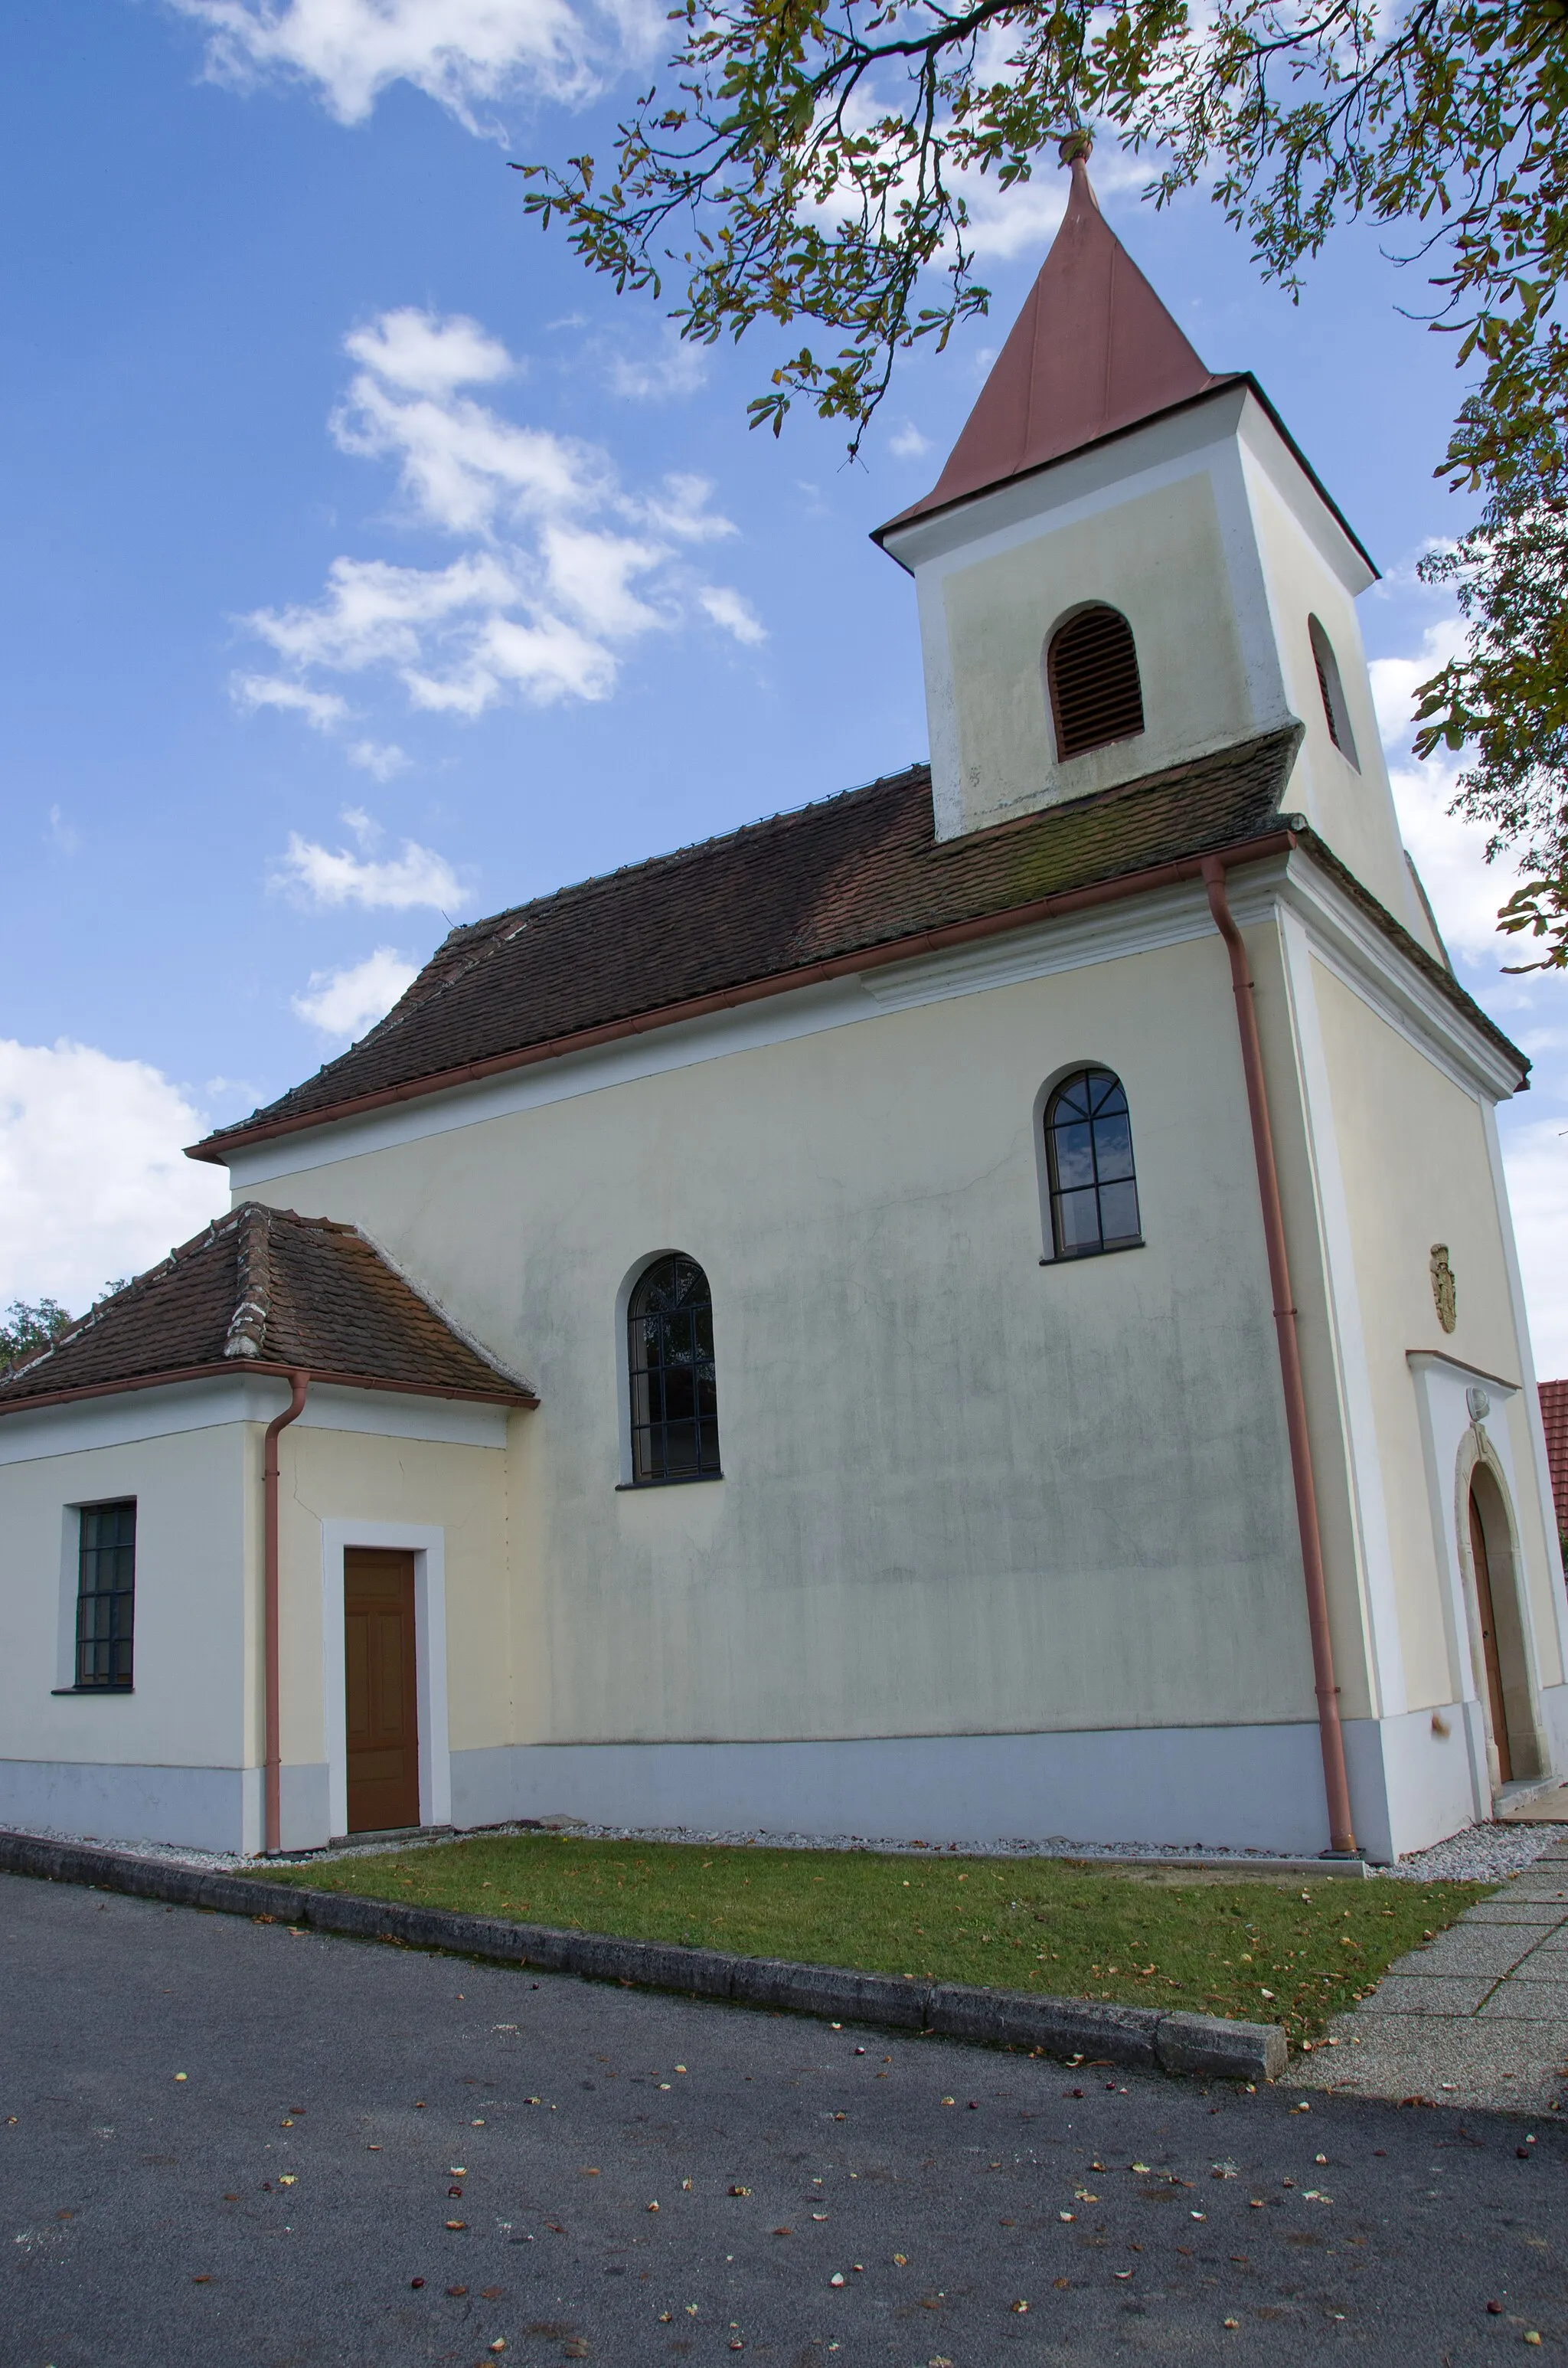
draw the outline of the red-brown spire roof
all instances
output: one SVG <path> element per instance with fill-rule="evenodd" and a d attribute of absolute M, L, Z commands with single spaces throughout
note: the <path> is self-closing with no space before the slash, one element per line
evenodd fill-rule
<path fill-rule="evenodd" d="M 1044 264 L 935 488 L 889 524 L 900 525 L 1027 472 L 1228 381 L 1210 373 L 1100 213 L 1082 153 L 1072 158 L 1072 184 L 1066 211 Z"/>

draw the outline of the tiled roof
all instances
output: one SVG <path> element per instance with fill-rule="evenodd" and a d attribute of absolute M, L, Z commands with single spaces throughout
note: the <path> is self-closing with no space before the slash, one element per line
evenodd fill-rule
<path fill-rule="evenodd" d="M 349 1225 L 244 1202 L 101 1304 L 45 1351 L 0 1381 L 0 1415 L 54 1396 L 117 1390 L 199 1373 L 304 1370 L 319 1378 L 421 1394 L 527 1405 L 536 1402 L 528 1386 L 457 1333 L 361 1234 Z"/>
<path fill-rule="evenodd" d="M 238 1145 L 353 1109 L 462 1083 L 466 1076 L 665 1020 L 709 998 L 714 1005 L 897 949 L 916 952 L 929 933 L 1006 920 L 1048 900 L 1246 843 L 1290 825 L 1473 1023 L 1517 1059 L 1521 1058 L 1450 978 L 1340 868 L 1300 820 L 1278 810 L 1300 734 L 1294 725 L 1127 785 L 939 843 L 934 837 L 929 768 L 921 765 L 834 798 L 558 893 L 451 932 L 392 1011 L 358 1043 L 273 1103 L 195 1145 L 195 1156 L 221 1162 Z"/>
<path fill-rule="evenodd" d="M 1559 1532 L 1568 1537 L 1568 1380 L 1541 1382 L 1539 1391 Z"/>

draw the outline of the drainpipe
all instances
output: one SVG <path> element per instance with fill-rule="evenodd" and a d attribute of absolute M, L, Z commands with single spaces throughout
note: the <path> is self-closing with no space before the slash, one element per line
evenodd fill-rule
<path fill-rule="evenodd" d="M 264 1512 L 264 1675 L 265 1853 L 276 1856 L 280 1849 L 280 1654 L 278 1518 L 279 1473 L 278 1434 L 302 1414 L 311 1377 L 301 1370 L 290 1373 L 291 1395 L 289 1406 L 269 1423 L 265 1435 L 263 1464 Z"/>
<path fill-rule="evenodd" d="M 1305 1585 L 1332 1856 L 1358 1856 L 1352 1822 L 1343 1736 L 1335 1676 L 1325 1581 L 1297 1324 L 1252 978 L 1243 939 L 1227 903 L 1223 863 L 1210 856 L 1202 866 L 1211 914 L 1228 949 L 1240 1037 L 1271 1284 Z"/>

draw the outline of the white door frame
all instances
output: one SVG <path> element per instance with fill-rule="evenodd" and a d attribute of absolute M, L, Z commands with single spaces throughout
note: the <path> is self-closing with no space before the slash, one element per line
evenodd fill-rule
<path fill-rule="evenodd" d="M 329 1833 L 335 1840 L 347 1831 L 347 1793 L 345 1641 L 345 1551 L 351 1547 L 413 1552 L 415 1562 L 415 1631 L 420 1823 L 445 1826 L 451 1818 L 451 1783 L 448 1699 L 444 1530 L 437 1526 L 360 1520 L 326 1520 L 322 1522 L 323 1583 L 323 1700 L 328 1781 Z"/>

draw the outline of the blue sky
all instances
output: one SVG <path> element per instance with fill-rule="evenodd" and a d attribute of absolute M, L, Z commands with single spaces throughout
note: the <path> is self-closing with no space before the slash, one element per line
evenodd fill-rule
<path fill-rule="evenodd" d="M 663 24 L 636 0 L 595 12 L 547 0 L 9 0 L 0 93 L 5 270 L 0 577 L 6 960 L 0 1018 L 0 1301 L 51 1291 L 74 1306 L 195 1227 L 222 1199 L 222 1177 L 179 1159 L 181 1143 L 283 1089 L 365 1029 L 447 925 L 895 768 L 926 747 L 911 587 L 866 535 L 931 483 L 1043 253 L 1062 197 L 1059 175 L 981 209 L 993 319 L 905 363 L 859 467 L 846 466 L 842 433 L 797 415 L 777 443 L 744 422 L 772 362 L 766 336 L 708 355 L 679 347 L 652 299 L 617 296 L 525 219 L 511 157 L 601 154 Z M 1413 575 L 1421 549 L 1462 521 L 1432 473 L 1455 398 L 1450 347 L 1397 311 L 1423 295 L 1361 233 L 1338 240 L 1293 308 L 1203 201 L 1156 217 L 1136 196 L 1142 175 L 1102 152 L 1095 169 L 1104 208 L 1212 368 L 1253 368 L 1386 573 L 1361 609 L 1392 736 L 1452 620 Z M 1536 1088 L 1504 1117 L 1541 1370 L 1568 1372 L 1568 1291 L 1556 1279 L 1568 1082 L 1562 984 L 1503 979 L 1488 920 L 1507 886 L 1443 814 L 1445 777 L 1395 757 L 1403 815 L 1466 983 L 1537 1059 Z"/>

